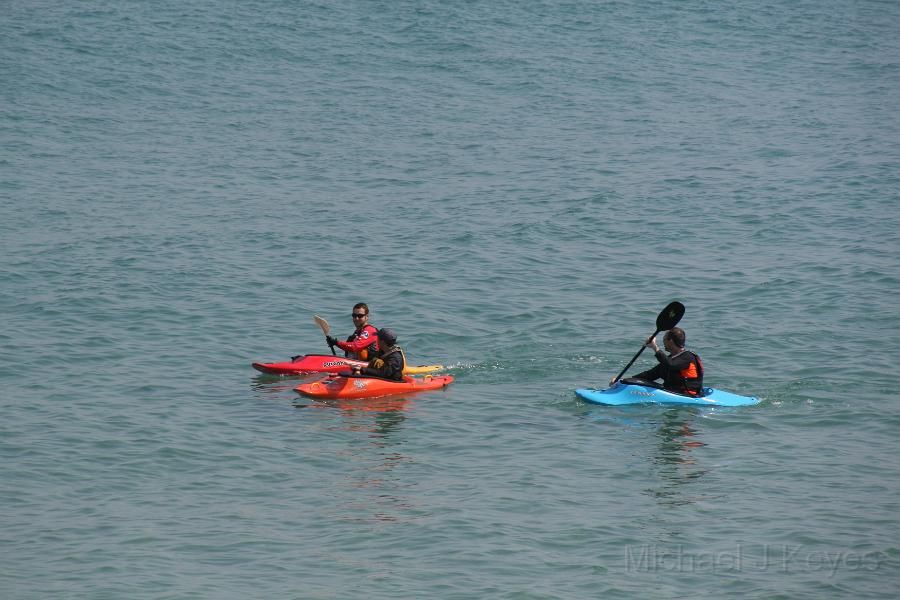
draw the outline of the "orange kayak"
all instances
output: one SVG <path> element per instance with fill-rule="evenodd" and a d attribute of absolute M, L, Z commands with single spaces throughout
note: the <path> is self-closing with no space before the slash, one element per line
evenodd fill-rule
<path fill-rule="evenodd" d="M 348 399 L 371 398 L 430 390 L 442 389 L 453 381 L 453 375 L 438 376 L 427 375 L 421 378 L 417 378 L 406 376 L 403 381 L 394 381 L 385 379 L 366 377 L 351 377 L 335 375 L 297 386 L 294 390 L 307 396 L 325 399 Z"/>

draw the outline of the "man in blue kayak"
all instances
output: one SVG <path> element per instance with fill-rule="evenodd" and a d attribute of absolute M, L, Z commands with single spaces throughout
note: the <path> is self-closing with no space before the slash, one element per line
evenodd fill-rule
<path fill-rule="evenodd" d="M 358 375 L 384 378 L 403 382 L 403 372 L 406 362 L 402 349 L 396 345 L 397 335 L 390 329 L 384 328 L 377 331 L 378 349 L 375 356 L 366 367 L 353 367 L 353 374 Z"/>
<path fill-rule="evenodd" d="M 633 378 L 653 382 L 658 379 L 663 379 L 662 389 L 682 395 L 697 396 L 702 395 L 703 381 L 703 367 L 699 355 L 685 349 L 686 335 L 683 329 L 674 326 L 664 335 L 664 346 L 668 354 L 664 353 L 658 346 L 654 335 L 648 339 L 646 346 L 654 351 L 659 364 L 651 369 L 638 374 Z"/>

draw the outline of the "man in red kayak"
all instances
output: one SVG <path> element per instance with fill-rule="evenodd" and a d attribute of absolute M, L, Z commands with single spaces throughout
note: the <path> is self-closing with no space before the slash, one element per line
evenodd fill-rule
<path fill-rule="evenodd" d="M 358 375 L 384 378 L 403 382 L 403 372 L 406 362 L 402 349 L 396 345 L 396 334 L 390 329 L 384 328 L 377 331 L 379 349 L 367 367 L 353 367 L 353 374 Z"/>
<path fill-rule="evenodd" d="M 664 335 L 664 345 L 668 355 L 658 348 L 654 335 L 648 339 L 646 346 L 654 351 L 659 364 L 650 370 L 637 374 L 634 378 L 653 382 L 658 379 L 663 379 L 663 389 L 679 394 L 694 396 L 701 395 L 703 384 L 703 368 L 702 363 L 698 355 L 685 349 L 686 335 L 683 329 L 674 326 Z"/>
<path fill-rule="evenodd" d="M 368 323 L 369 309 L 365 303 L 357 303 L 353 308 L 351 315 L 356 329 L 345 341 L 339 341 L 334 337 L 326 335 L 326 341 L 331 348 L 335 346 L 345 351 L 345 357 L 360 360 L 369 360 L 373 358 L 378 350 L 377 335 L 378 329 Z"/>

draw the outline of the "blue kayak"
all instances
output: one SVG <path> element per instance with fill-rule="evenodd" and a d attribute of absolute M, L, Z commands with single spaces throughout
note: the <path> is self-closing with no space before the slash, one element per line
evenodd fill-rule
<path fill-rule="evenodd" d="M 609 405 L 623 405 L 647 403 L 697 405 L 708 406 L 725 406 L 729 407 L 755 405 L 759 403 L 759 398 L 743 396 L 712 388 L 703 388 L 705 394 L 700 397 L 681 395 L 653 387 L 633 384 L 627 384 L 620 381 L 609 388 L 601 390 L 595 389 L 576 389 L 575 393 L 581 398 L 591 403 Z"/>

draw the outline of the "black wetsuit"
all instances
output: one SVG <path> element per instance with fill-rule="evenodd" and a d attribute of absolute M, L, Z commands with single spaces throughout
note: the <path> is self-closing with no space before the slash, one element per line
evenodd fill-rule
<path fill-rule="evenodd" d="M 402 350 L 399 346 L 392 346 L 381 353 L 380 351 L 378 357 L 369 362 L 369 366 L 363 367 L 360 371 L 362 375 L 378 377 L 399 381 L 403 381 L 403 371 L 405 364 L 405 359 Z"/>
<path fill-rule="evenodd" d="M 661 350 L 657 350 L 656 357 L 660 363 L 653 368 L 635 376 L 635 378 L 653 382 L 658 379 L 663 379 L 663 389 L 679 394 L 694 395 L 701 395 L 703 384 L 703 370 L 702 363 L 697 355 L 692 352 L 685 350 L 679 353 L 669 356 Z"/>

